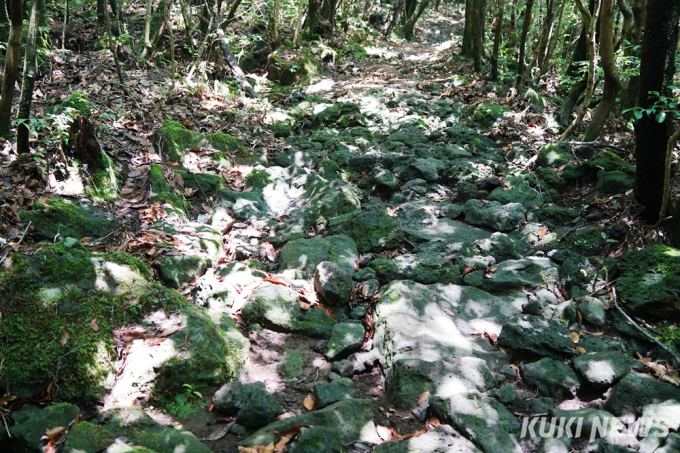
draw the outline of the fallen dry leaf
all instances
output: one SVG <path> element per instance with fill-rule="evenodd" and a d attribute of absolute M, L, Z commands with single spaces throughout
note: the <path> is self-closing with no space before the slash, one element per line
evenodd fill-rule
<path fill-rule="evenodd" d="M 456 314 L 450 310 L 446 309 L 443 309 L 443 311 L 447 314 L 452 317 L 456 317 Z"/>
<path fill-rule="evenodd" d="M 97 332 L 98 332 L 99 328 L 98 324 L 96 322 L 97 318 L 95 317 L 89 324 L 94 331 Z"/>
<path fill-rule="evenodd" d="M 379 436 L 385 442 L 397 439 L 401 437 L 397 431 L 390 427 L 383 426 L 379 425 L 376 425 L 376 429 Z"/>
<path fill-rule="evenodd" d="M 424 400 L 428 399 L 431 395 L 429 391 L 424 391 L 419 397 L 417 401 L 417 405 L 420 405 Z"/>
<path fill-rule="evenodd" d="M 309 411 L 313 410 L 315 404 L 313 399 L 312 394 L 308 394 L 308 396 L 304 399 L 303 404 L 304 407 Z"/>

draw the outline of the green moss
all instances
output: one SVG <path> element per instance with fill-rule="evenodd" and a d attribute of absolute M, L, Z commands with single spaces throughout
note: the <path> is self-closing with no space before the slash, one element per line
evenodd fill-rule
<path fill-rule="evenodd" d="M 180 169 L 178 169 L 173 171 L 178 174 L 183 178 L 184 184 L 186 187 L 198 189 L 205 194 L 211 194 L 217 191 L 224 189 L 224 180 L 221 176 L 208 173 L 190 173 Z"/>
<path fill-rule="evenodd" d="M 111 175 L 108 169 L 106 169 L 89 175 L 89 183 L 84 191 L 85 195 L 94 201 L 100 202 L 102 201 L 109 202 L 117 200 L 119 197 L 119 193 L 117 189 L 111 181 Z M 117 172 L 114 172 L 114 176 L 116 185 L 120 186 L 122 182 Z"/>
<path fill-rule="evenodd" d="M 272 133 L 273 131 L 275 137 L 280 137 L 285 138 L 290 136 L 291 134 L 291 126 L 288 124 L 284 122 L 277 122 L 272 125 Z"/>
<path fill-rule="evenodd" d="M 159 129 L 158 134 L 160 136 L 165 140 L 165 145 L 170 158 L 176 161 L 179 161 L 187 148 L 191 147 L 194 142 L 196 133 L 190 131 L 176 121 L 166 121 L 163 126 Z"/>
<path fill-rule="evenodd" d="M 287 379 L 291 379 L 299 375 L 302 371 L 306 358 L 305 354 L 297 350 L 286 351 L 282 362 L 279 366 L 278 370 L 281 376 Z"/>
<path fill-rule="evenodd" d="M 251 187 L 257 191 L 262 191 L 264 187 L 273 182 L 269 174 L 264 170 L 255 169 L 246 176 L 245 181 L 245 187 Z"/>
<path fill-rule="evenodd" d="M 147 288 L 139 288 L 140 298 L 132 293 L 114 294 L 93 289 L 92 283 L 96 276 L 88 251 L 76 248 L 66 249 L 61 243 L 43 250 L 29 259 L 14 255 L 12 265 L 0 271 L 0 286 L 3 290 L 6 303 L 0 328 L 0 359 L 4 364 L 3 372 L 16 395 L 28 396 L 49 382 L 55 380 L 60 399 L 93 401 L 103 396 L 103 381 L 111 374 L 114 349 L 112 330 L 139 322 L 144 314 L 161 307 L 171 310 L 186 304 L 179 294 L 167 296 L 168 289 L 154 285 Z M 52 298 L 41 297 L 46 288 L 59 288 Z M 119 261 L 134 262 L 134 259 L 118 255 Z"/>
<path fill-rule="evenodd" d="M 150 279 L 151 277 L 148 267 L 145 262 L 138 258 L 132 256 L 127 253 L 119 251 L 114 251 L 96 255 L 106 261 L 110 261 L 117 264 L 126 265 L 137 272 L 145 278 Z"/>
<path fill-rule="evenodd" d="M 31 221 L 35 229 L 33 234 L 38 241 L 44 239 L 53 240 L 58 233 L 61 238 L 72 237 L 79 239 L 87 236 L 94 237 L 101 237 L 105 236 L 117 228 L 118 222 L 115 218 L 106 216 L 100 211 L 95 208 L 78 203 L 65 198 L 57 197 L 51 197 L 47 203 L 37 202 L 28 210 L 18 211 L 24 222 Z"/>
<path fill-rule="evenodd" d="M 218 150 L 223 152 L 234 151 L 241 149 L 237 139 L 233 136 L 228 134 L 222 133 L 216 133 L 214 134 L 209 134 L 204 136 L 203 139 L 209 145 Z"/>
<path fill-rule="evenodd" d="M 184 216 L 188 208 L 187 203 L 184 197 L 181 193 L 175 191 L 169 184 L 164 175 L 163 167 L 157 164 L 151 164 L 149 175 L 150 175 L 152 190 L 152 198 L 157 201 L 168 204 L 177 210 L 179 215 Z"/>
<path fill-rule="evenodd" d="M 78 111 L 81 116 L 88 118 L 91 116 L 91 111 L 87 95 L 82 92 L 73 92 L 68 98 L 63 101 L 64 106 L 68 107 L 73 108 Z"/>

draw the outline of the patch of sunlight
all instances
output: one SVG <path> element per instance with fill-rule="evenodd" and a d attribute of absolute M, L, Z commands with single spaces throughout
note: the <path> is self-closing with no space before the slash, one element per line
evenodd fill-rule
<path fill-rule="evenodd" d="M 604 378 L 605 380 L 617 374 L 613 367 L 610 361 L 606 360 L 601 360 L 599 361 L 590 361 L 588 364 L 588 374 L 594 377 Z"/>
<path fill-rule="evenodd" d="M 447 50 L 454 46 L 454 42 L 453 40 L 449 40 L 441 43 L 435 47 L 436 51 L 442 51 Z"/>
<path fill-rule="evenodd" d="M 69 166 L 67 170 L 68 172 L 68 178 L 62 181 L 58 181 L 53 174 L 49 175 L 47 190 L 55 194 L 60 195 L 72 196 L 81 195 L 84 191 L 84 186 L 80 174 L 80 169 L 76 166 Z"/>
<path fill-rule="evenodd" d="M 390 59 L 398 57 L 399 53 L 395 51 L 391 51 L 386 48 L 382 47 L 375 47 L 369 46 L 364 48 L 366 53 L 371 56 L 375 56 L 382 57 L 389 60 Z"/>
<path fill-rule="evenodd" d="M 373 420 L 371 420 L 364 425 L 361 429 L 359 436 L 359 440 L 364 443 L 376 445 L 384 442 L 377 432 L 377 428 Z"/>
<path fill-rule="evenodd" d="M 673 249 L 669 248 L 662 253 L 665 255 L 671 257 L 676 257 L 680 256 L 680 250 L 678 249 Z"/>
<path fill-rule="evenodd" d="M 90 259 L 95 268 L 99 268 L 104 272 L 97 272 L 97 277 L 95 281 L 95 289 L 100 291 L 113 292 L 116 294 L 122 293 L 126 288 L 147 286 L 145 279 L 126 265 L 122 265 L 111 262 L 102 262 L 99 258 L 94 257 Z"/>
<path fill-rule="evenodd" d="M 186 445 L 184 444 L 179 444 L 174 448 L 173 453 L 186 453 Z"/>
<path fill-rule="evenodd" d="M 333 80 L 329 78 L 325 78 L 312 85 L 307 86 L 305 89 L 305 93 L 308 95 L 317 95 L 322 93 L 331 91 L 335 84 Z"/>
<path fill-rule="evenodd" d="M 282 110 L 274 110 L 276 111 L 272 111 L 269 115 L 272 123 L 289 121 L 288 120 L 292 117 L 284 111 Z"/>
<path fill-rule="evenodd" d="M 312 112 L 313 115 L 317 115 L 322 112 L 328 108 L 332 107 L 335 104 L 321 103 L 314 106 Z"/>

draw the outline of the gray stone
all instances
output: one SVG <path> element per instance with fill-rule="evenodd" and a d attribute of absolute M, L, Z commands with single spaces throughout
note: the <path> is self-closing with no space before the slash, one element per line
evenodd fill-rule
<path fill-rule="evenodd" d="M 517 260 L 508 260 L 503 262 L 498 265 L 495 272 L 485 275 L 484 285 L 485 289 L 496 291 L 503 291 L 514 290 L 524 288 L 535 288 L 540 286 L 553 284 L 557 281 L 558 273 L 558 267 L 553 261 L 548 258 L 536 257 L 528 257 Z"/>
<path fill-rule="evenodd" d="M 503 205 L 497 202 L 491 202 L 475 199 L 471 199 L 466 202 L 464 208 L 465 218 L 468 223 L 475 225 L 486 226 L 502 232 L 506 232 L 516 229 L 525 218 L 525 212 L 523 206 L 519 203 L 510 203 Z"/>
<path fill-rule="evenodd" d="M 226 205 L 237 219 L 245 219 L 260 218 L 266 216 L 268 212 L 268 208 L 267 204 L 263 199 L 262 194 L 257 192 L 240 192 L 229 190 L 222 190 L 219 195 Z"/>
<path fill-rule="evenodd" d="M 591 384 L 598 387 L 607 387 L 617 382 L 629 373 L 634 362 L 631 358 L 625 356 L 619 352 L 613 351 L 611 352 L 594 352 L 585 354 L 578 356 L 574 359 L 574 368 Z"/>
<path fill-rule="evenodd" d="M 604 408 L 615 415 L 622 415 L 627 412 L 636 410 L 641 407 L 652 403 L 655 399 L 666 400 L 673 399 L 680 402 L 680 388 L 671 385 L 660 381 L 644 374 L 634 373 L 629 373 L 616 385 L 608 400 L 606 402 Z"/>
<path fill-rule="evenodd" d="M 505 233 L 497 232 L 492 234 L 490 238 L 475 241 L 475 246 L 479 251 L 481 255 L 490 255 L 494 257 L 497 262 L 514 259 L 520 259 L 524 251 L 528 246 L 524 243 L 512 238 Z"/>
<path fill-rule="evenodd" d="M 582 313 L 583 319 L 597 327 L 603 327 L 606 322 L 606 312 L 603 304 L 599 299 L 592 297 L 584 297 L 578 305 L 578 310 Z"/>
<path fill-rule="evenodd" d="M 498 345 L 519 351 L 527 352 L 541 356 L 545 356 L 558 359 L 573 356 L 576 352 L 572 347 L 572 341 L 566 334 L 564 327 L 554 320 L 548 320 L 532 315 L 522 315 L 511 320 L 504 326 L 497 340 Z"/>
<path fill-rule="evenodd" d="M 478 240 L 490 237 L 491 233 L 441 216 L 441 209 L 446 205 L 425 201 L 406 203 L 400 206 L 398 218 L 407 239 L 416 242 L 425 242 L 439 239 L 448 242 L 452 242 L 460 244 L 471 244 Z"/>
<path fill-rule="evenodd" d="M 247 323 L 260 323 L 276 330 L 306 334 L 311 336 L 329 338 L 336 321 L 323 310 L 313 306 L 307 310 L 301 308 L 298 298 L 298 293 L 287 287 L 270 283 L 266 283 L 255 289 L 242 308 L 242 320 Z"/>
<path fill-rule="evenodd" d="M 372 408 L 372 401 L 368 399 L 350 399 L 337 402 L 325 408 L 275 422 L 261 429 L 238 444 L 244 446 L 267 445 L 272 442 L 276 443 L 283 436 L 279 433 L 288 430 L 297 425 L 310 425 L 316 427 L 325 427 L 333 430 L 333 436 L 344 446 L 363 440 L 377 444 L 376 435 L 369 436 L 367 432 L 371 430 L 372 425 L 374 430 Z"/>
<path fill-rule="evenodd" d="M 321 262 L 317 267 L 314 279 L 314 287 L 317 294 L 326 302 L 332 306 L 345 306 L 349 304 L 354 284 L 352 278 L 355 270 L 350 267 L 331 262 Z"/>
<path fill-rule="evenodd" d="M 680 433 L 672 433 L 668 435 L 668 436 L 664 445 L 660 448 L 654 451 L 654 453 L 677 453 L 680 449 Z"/>
<path fill-rule="evenodd" d="M 488 453 L 521 453 L 522 449 L 518 443 L 514 434 L 519 434 L 520 422 L 500 403 L 482 393 L 472 391 L 453 395 L 449 398 L 442 398 L 435 396 L 430 399 L 430 407 L 434 415 L 443 421 L 450 424 L 457 430 L 462 432 L 484 451 Z"/>
<path fill-rule="evenodd" d="M 302 371 L 307 358 L 305 354 L 298 350 L 287 350 L 284 355 L 283 361 L 279 364 L 278 369 L 279 373 L 285 378 L 290 379 L 297 377 Z"/>
<path fill-rule="evenodd" d="M 618 156 L 611 151 L 603 150 L 587 161 L 586 166 L 593 170 L 603 170 L 608 172 L 615 171 L 619 171 L 631 175 L 635 175 L 635 167 Z"/>
<path fill-rule="evenodd" d="M 283 412 L 279 404 L 267 390 L 262 382 L 256 382 L 248 384 L 243 384 L 239 380 L 225 385 L 217 391 L 213 399 L 213 403 L 217 409 L 237 416 L 239 423 L 247 427 L 256 428 L 264 426 L 275 420 L 277 416 Z"/>
<path fill-rule="evenodd" d="M 582 436 L 590 436 L 595 428 L 595 435 L 604 434 L 606 428 L 607 435 L 612 428 L 621 432 L 625 427 L 621 421 L 606 411 L 592 408 L 586 408 L 577 410 L 568 410 L 550 409 L 550 415 L 558 420 L 563 419 L 568 420 L 573 418 L 580 421 L 581 427 L 583 432 Z"/>
<path fill-rule="evenodd" d="M 416 179 L 422 179 L 428 182 L 436 182 L 439 178 L 439 174 L 445 167 L 444 162 L 432 158 L 420 159 L 415 159 L 415 160 L 403 170 L 400 173 L 400 178 L 405 181 Z"/>
<path fill-rule="evenodd" d="M 359 257 L 355 242 L 350 237 L 342 235 L 319 237 L 308 239 L 299 239 L 288 242 L 282 249 L 280 255 L 280 270 L 293 269 L 301 270 L 307 277 L 312 278 L 319 263 L 325 261 L 329 261 L 343 266 L 347 266 L 353 269 Z"/>
<path fill-rule="evenodd" d="M 114 438 L 103 426 L 93 424 L 87 421 L 81 421 L 70 429 L 63 448 L 66 453 L 76 453 L 81 452 L 86 453 L 103 451 L 110 445 L 114 443 Z"/>
<path fill-rule="evenodd" d="M 330 360 L 343 359 L 353 352 L 357 351 L 361 346 L 364 340 L 365 331 L 362 323 L 352 322 L 340 323 L 335 325 L 331 334 L 325 353 L 326 357 Z"/>
<path fill-rule="evenodd" d="M 403 232 L 399 223 L 396 219 L 388 215 L 384 207 L 378 206 L 362 211 L 357 211 L 334 218 L 329 225 L 329 230 L 331 234 L 344 234 L 352 238 L 356 242 L 357 248 L 361 253 L 370 252 L 379 252 L 385 250 L 390 250 L 398 246 L 404 237 Z"/>
<path fill-rule="evenodd" d="M 676 432 L 680 426 L 680 403 L 676 400 L 667 400 L 662 403 L 656 404 L 651 404 L 647 405 L 642 408 L 642 419 L 647 423 L 652 423 L 656 425 L 662 425 Z"/>
<path fill-rule="evenodd" d="M 473 443 L 465 438 L 450 426 L 443 424 L 419 436 L 401 441 L 391 441 L 380 444 L 372 451 L 375 453 L 483 453 Z"/>
<path fill-rule="evenodd" d="M 506 180 L 510 188 L 506 187 L 499 187 L 493 190 L 487 199 L 492 201 L 496 201 L 502 204 L 513 203 L 520 203 L 529 211 L 539 208 L 544 204 L 545 200 L 537 191 L 529 186 L 522 178 L 516 177 L 511 177 Z"/>
<path fill-rule="evenodd" d="M 315 408 L 320 409 L 342 400 L 355 398 L 355 392 L 352 387 L 352 380 L 347 378 L 341 378 L 328 383 L 316 383 L 314 386 L 314 390 L 313 394 L 315 403 Z"/>
<path fill-rule="evenodd" d="M 498 389 L 493 389 L 489 391 L 489 395 L 492 396 L 502 403 L 506 405 L 511 405 L 516 402 L 520 398 L 516 391 L 514 384 L 507 384 Z"/>
<path fill-rule="evenodd" d="M 494 103 L 487 104 L 482 104 L 477 107 L 471 119 L 473 121 L 479 123 L 484 127 L 491 127 L 498 119 L 503 118 L 505 114 L 511 112 L 510 108 Z"/>
<path fill-rule="evenodd" d="M 186 285 L 198 277 L 202 276 L 212 264 L 208 258 L 196 256 L 184 255 L 166 255 L 157 258 L 156 261 L 158 267 L 160 280 L 168 286 L 177 289 Z"/>
<path fill-rule="evenodd" d="M 375 168 L 367 175 L 366 179 L 362 182 L 361 186 L 368 189 L 369 191 L 387 195 L 394 193 L 399 188 L 399 181 L 394 174 L 389 170 L 381 168 Z"/>
<path fill-rule="evenodd" d="M 536 362 L 520 365 L 523 380 L 528 384 L 537 387 L 542 395 L 562 399 L 568 399 L 574 396 L 580 387 L 579 379 L 569 366 L 559 361 L 548 358 L 544 358 Z"/>

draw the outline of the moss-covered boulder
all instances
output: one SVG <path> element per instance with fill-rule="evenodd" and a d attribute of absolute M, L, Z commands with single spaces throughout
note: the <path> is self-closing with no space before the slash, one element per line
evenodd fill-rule
<path fill-rule="evenodd" d="M 331 334 L 333 327 L 336 323 L 335 319 L 325 311 L 317 307 L 306 308 L 301 305 L 298 299 L 298 293 L 289 288 L 274 284 L 263 284 L 254 291 L 242 309 L 242 320 L 249 324 L 260 324 L 268 327 L 273 330 L 305 334 L 310 336 L 328 338 Z"/>
<path fill-rule="evenodd" d="M 178 289 L 186 285 L 196 278 L 202 276 L 211 265 L 211 261 L 207 258 L 203 257 L 187 255 L 169 255 L 159 257 L 156 261 L 159 273 L 159 277 L 163 283 L 172 288 Z"/>
<path fill-rule="evenodd" d="M 419 255 L 408 254 L 399 256 L 394 259 L 377 259 L 370 262 L 369 267 L 375 270 L 377 276 L 382 279 L 387 281 L 398 280 L 412 280 L 419 283 L 428 284 L 440 283 L 445 284 L 451 283 L 456 284 L 460 282 L 460 269 L 451 262 L 434 253 L 424 253 Z"/>
<path fill-rule="evenodd" d="M 484 127 L 491 127 L 498 119 L 503 118 L 505 114 L 511 112 L 510 108 L 493 103 L 479 105 L 475 111 L 471 119 L 475 122 L 480 123 Z"/>
<path fill-rule="evenodd" d="M 312 76 L 321 73 L 321 68 L 317 59 L 311 52 L 304 50 L 299 54 L 291 52 L 283 48 L 270 54 L 267 62 L 268 76 L 269 80 L 277 82 L 281 85 L 306 84 Z"/>
<path fill-rule="evenodd" d="M 182 163 L 187 152 L 194 149 L 207 149 L 220 152 L 222 157 L 226 153 L 232 155 L 234 159 L 244 164 L 266 163 L 266 157 L 251 153 L 239 144 L 238 140 L 232 135 L 221 133 L 204 134 L 187 129 L 183 125 L 176 121 L 166 121 L 162 127 L 157 131 L 157 135 L 162 139 L 162 148 L 167 154 L 171 161 Z"/>
<path fill-rule="evenodd" d="M 601 170 L 608 171 L 619 171 L 631 175 L 635 175 L 635 167 L 631 164 L 612 152 L 604 150 L 599 152 L 598 154 L 588 160 L 585 164 L 593 171 Z"/>
<path fill-rule="evenodd" d="M 10 433 L 14 439 L 12 450 L 14 452 L 42 452 L 44 446 L 43 437 L 46 432 L 54 428 L 63 427 L 67 427 L 78 415 L 80 411 L 76 406 L 66 403 L 60 403 L 42 408 L 36 406 L 28 405 L 11 415 L 15 424 L 9 429 Z"/>
<path fill-rule="evenodd" d="M 115 439 L 103 426 L 94 424 L 87 421 L 81 421 L 70 429 L 63 449 L 67 453 L 75 453 L 84 452 L 86 453 L 103 451 L 109 446 L 113 444 Z"/>
<path fill-rule="evenodd" d="M 281 251 L 280 256 L 280 270 L 295 269 L 301 271 L 306 277 L 311 278 L 314 276 L 318 264 L 324 261 L 328 261 L 336 263 L 336 264 L 354 269 L 356 260 L 360 257 L 355 243 L 350 237 L 343 235 L 334 235 L 336 236 L 318 237 L 307 239 L 300 239 L 291 241 L 286 244 Z"/>
<path fill-rule="evenodd" d="M 539 151 L 537 159 L 537 165 L 544 167 L 558 167 L 568 163 L 574 159 L 572 148 L 568 142 L 556 142 L 558 143 L 553 143 L 543 146 Z"/>
<path fill-rule="evenodd" d="M 363 253 L 371 251 L 376 252 L 392 249 L 398 246 L 404 237 L 400 223 L 394 218 L 388 215 L 384 207 L 378 206 L 367 210 L 355 212 L 336 217 L 330 221 L 329 230 L 332 234 L 344 234 L 352 238 L 356 242 L 358 250 Z"/>
<path fill-rule="evenodd" d="M 54 372 L 58 369 L 60 398 L 92 401 L 102 397 L 106 386 L 113 382 L 116 370 L 111 365 L 115 358 L 114 340 L 110 332 L 126 325 L 135 325 L 146 314 L 158 308 L 176 309 L 186 304 L 183 298 L 176 293 L 148 280 L 150 273 L 143 262 L 122 252 L 93 255 L 75 240 L 47 246 L 29 258 L 13 255 L 10 266 L 0 269 L 0 287 L 9 295 L 0 330 L 0 341 L 3 345 L 4 365 L 1 378 L 8 381 L 17 396 L 29 396 L 54 379 Z M 29 305 L 21 301 L 33 301 Z"/>
<path fill-rule="evenodd" d="M 292 132 L 290 124 L 283 122 L 277 122 L 271 125 L 272 131 L 275 137 L 286 138 L 290 136 Z"/>
<path fill-rule="evenodd" d="M 138 405 L 113 409 L 103 414 L 101 418 L 109 420 L 107 424 L 103 425 L 108 432 L 115 438 L 125 438 L 132 444 L 143 448 L 146 450 L 130 450 L 131 453 L 145 453 L 149 451 L 157 453 L 175 453 L 179 452 L 204 453 L 211 453 L 210 449 L 199 441 L 192 433 L 163 425 L 153 420 Z"/>
<path fill-rule="evenodd" d="M 312 122 L 315 127 L 331 127 L 346 128 L 360 126 L 365 126 L 365 120 L 357 104 L 347 102 L 328 105 L 316 113 L 312 118 Z"/>
<path fill-rule="evenodd" d="M 545 203 L 544 197 L 537 191 L 531 187 L 520 177 L 511 177 L 506 180 L 507 184 L 502 187 L 498 187 L 492 191 L 488 198 L 490 201 L 497 201 L 503 204 L 512 203 L 520 203 L 529 211 L 539 208 Z"/>
<path fill-rule="evenodd" d="M 596 188 L 601 191 L 607 194 L 615 194 L 624 192 L 633 188 L 635 184 L 635 178 L 634 174 L 630 174 L 619 171 L 606 171 L 602 170 L 597 173 L 597 181 Z"/>
<path fill-rule="evenodd" d="M 626 252 L 618 263 L 622 274 L 617 281 L 617 289 L 625 301 L 628 308 L 641 315 L 651 314 L 664 318 L 676 319 L 680 318 L 680 267 L 680 250 L 671 247 L 656 245 L 642 250 Z"/>
<path fill-rule="evenodd" d="M 118 228 L 120 222 L 115 217 L 97 208 L 90 203 L 72 200 L 60 197 L 54 197 L 37 202 L 29 209 L 19 211 L 20 217 L 26 223 L 30 222 L 34 228 L 33 233 L 35 239 L 52 241 L 58 238 L 72 237 L 78 239 L 89 237 L 96 239 L 106 236 Z"/>
<path fill-rule="evenodd" d="M 162 204 L 168 214 L 169 220 L 183 222 L 187 221 L 186 213 L 188 210 L 188 204 L 182 192 L 171 186 L 166 178 L 164 169 L 161 165 L 155 164 L 151 164 L 149 174 L 151 185 L 151 199 Z"/>
<path fill-rule="evenodd" d="M 239 380 L 225 385 L 218 390 L 213 398 L 215 408 L 228 414 L 235 415 L 238 417 L 239 423 L 247 427 L 256 428 L 262 427 L 274 421 L 278 415 L 282 414 L 282 408 L 274 398 L 267 390 L 263 382 L 259 381 L 252 383 L 243 384 Z"/>
<path fill-rule="evenodd" d="M 184 186 L 190 188 L 199 190 L 203 195 L 211 195 L 224 188 L 224 180 L 221 176 L 209 173 L 192 173 L 179 169 L 173 171 L 181 176 Z"/>

